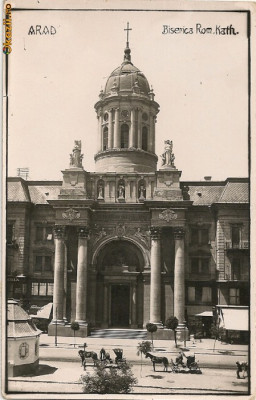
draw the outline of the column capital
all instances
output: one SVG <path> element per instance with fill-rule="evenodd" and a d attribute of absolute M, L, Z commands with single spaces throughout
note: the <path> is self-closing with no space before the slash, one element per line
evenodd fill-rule
<path fill-rule="evenodd" d="M 150 235 L 153 240 L 160 240 L 161 232 L 161 228 L 159 227 L 150 227 Z"/>
<path fill-rule="evenodd" d="M 54 238 L 57 239 L 64 239 L 65 237 L 65 226 L 59 225 L 55 225 L 53 229 L 54 233 Z"/>
<path fill-rule="evenodd" d="M 184 238 L 185 232 L 184 228 L 182 227 L 177 227 L 175 228 L 174 229 L 174 239 L 176 240 L 180 240 Z"/>
<path fill-rule="evenodd" d="M 84 227 L 79 227 L 77 228 L 78 236 L 79 238 L 83 238 L 88 239 L 89 233 L 89 228 L 86 226 L 82 226 Z"/>

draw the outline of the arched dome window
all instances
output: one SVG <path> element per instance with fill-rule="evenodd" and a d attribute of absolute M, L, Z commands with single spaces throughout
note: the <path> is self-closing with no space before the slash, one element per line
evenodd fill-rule
<path fill-rule="evenodd" d="M 142 132 L 142 149 L 146 151 L 148 150 L 148 131 L 147 127 L 143 127 Z"/>
<path fill-rule="evenodd" d="M 106 126 L 103 131 L 103 151 L 107 149 L 108 147 L 108 129 Z"/>
<path fill-rule="evenodd" d="M 126 124 L 122 124 L 121 129 L 121 148 L 128 148 L 129 144 L 129 126 Z"/>

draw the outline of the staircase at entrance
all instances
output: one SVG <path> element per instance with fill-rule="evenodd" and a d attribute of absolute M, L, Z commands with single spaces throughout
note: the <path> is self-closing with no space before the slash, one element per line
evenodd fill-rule
<path fill-rule="evenodd" d="M 90 337 L 95 338 L 106 338 L 133 339 L 146 339 L 147 335 L 147 331 L 146 330 L 132 329 L 96 329 L 91 331 Z"/>

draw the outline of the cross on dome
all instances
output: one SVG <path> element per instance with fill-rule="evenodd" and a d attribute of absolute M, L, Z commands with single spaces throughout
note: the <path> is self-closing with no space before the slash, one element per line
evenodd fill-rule
<path fill-rule="evenodd" d="M 133 30 L 131 29 L 133 28 L 129 28 L 129 22 L 127 22 L 127 28 L 124 29 L 124 31 L 127 31 L 127 37 L 126 46 L 128 49 L 129 45 L 129 31 Z"/>

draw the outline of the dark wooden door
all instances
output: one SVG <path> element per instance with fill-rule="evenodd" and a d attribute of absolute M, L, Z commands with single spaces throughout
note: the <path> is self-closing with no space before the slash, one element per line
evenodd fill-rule
<path fill-rule="evenodd" d="M 130 300 L 130 286 L 121 284 L 119 285 L 112 285 L 111 290 L 111 326 L 116 327 L 129 327 Z"/>

